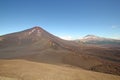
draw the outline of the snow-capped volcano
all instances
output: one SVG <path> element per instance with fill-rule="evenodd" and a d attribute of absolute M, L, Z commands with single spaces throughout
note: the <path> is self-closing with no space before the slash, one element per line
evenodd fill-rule
<path fill-rule="evenodd" d="M 87 42 L 85 41 L 97 40 L 101 41 L 102 40 L 108 40 L 108 38 L 101 37 L 93 35 L 87 35 L 81 39 L 82 41 Z"/>
<path fill-rule="evenodd" d="M 120 40 L 116 40 L 114 39 L 101 37 L 93 35 L 86 35 L 86 36 L 79 40 L 82 42 L 90 44 L 120 44 Z"/>

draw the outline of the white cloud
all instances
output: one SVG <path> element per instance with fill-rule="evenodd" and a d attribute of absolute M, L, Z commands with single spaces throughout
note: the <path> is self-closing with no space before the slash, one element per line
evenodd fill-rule
<path fill-rule="evenodd" d="M 110 38 L 120 40 L 120 37 L 118 37 L 114 36 L 116 37 L 112 37 Z"/>
<path fill-rule="evenodd" d="M 112 25 L 112 29 L 115 29 L 120 27 L 120 25 Z"/>
<path fill-rule="evenodd" d="M 110 34 L 108 38 L 116 39 L 120 40 L 120 34 L 118 33 L 112 33 L 114 34 Z"/>
<path fill-rule="evenodd" d="M 59 37 L 65 40 L 72 40 L 74 39 L 70 36 L 61 36 Z"/>
<path fill-rule="evenodd" d="M 118 27 L 116 26 L 112 26 L 112 29 L 116 29 Z"/>
<path fill-rule="evenodd" d="M 118 35 L 113 35 L 111 38 L 120 40 L 120 36 Z"/>

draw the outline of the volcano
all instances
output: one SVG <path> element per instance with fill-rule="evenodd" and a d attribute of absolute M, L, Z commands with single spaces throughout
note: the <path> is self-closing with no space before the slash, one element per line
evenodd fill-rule
<path fill-rule="evenodd" d="M 89 44 L 97 44 L 101 45 L 99 44 L 104 45 L 106 44 L 111 45 L 109 44 L 114 45 L 118 45 L 119 47 L 120 43 L 120 40 L 119 40 L 108 38 L 101 37 L 93 35 L 88 35 L 79 40 L 82 42 Z"/>
<path fill-rule="evenodd" d="M 33 28 L 18 32 L 4 35 L 0 37 L 0 59 L 22 59 L 35 62 L 44 63 L 50 64 L 59 65 L 71 66 L 84 69 L 86 70 L 90 70 L 99 72 L 112 74 L 116 75 L 120 75 L 120 49 L 114 49 L 102 47 L 94 45 L 84 44 L 85 43 L 78 44 L 78 42 L 64 40 L 56 36 L 55 36 L 38 26 L 33 27 Z"/>

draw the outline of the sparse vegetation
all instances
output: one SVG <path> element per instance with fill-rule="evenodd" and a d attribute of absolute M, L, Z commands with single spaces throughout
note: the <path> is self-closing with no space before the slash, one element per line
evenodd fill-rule
<path fill-rule="evenodd" d="M 107 74 L 100 73 L 96 72 L 88 71 L 78 68 L 68 67 L 56 65 L 41 63 L 34 62 L 30 61 L 23 60 L 19 60 L 15 59 L 17 60 L 0 60 L 0 75 L 4 76 L 2 77 L 0 77 L 1 78 L 0 80 L 89 80 L 87 79 L 92 80 L 119 80 L 120 78 L 120 76 L 118 76 Z"/>

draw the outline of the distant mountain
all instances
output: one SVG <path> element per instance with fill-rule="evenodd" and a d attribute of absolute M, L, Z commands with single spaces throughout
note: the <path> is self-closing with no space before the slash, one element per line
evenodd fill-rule
<path fill-rule="evenodd" d="M 120 40 L 119 40 L 108 38 L 101 37 L 93 35 L 88 35 L 79 40 L 82 42 L 88 44 L 100 44 L 104 45 L 108 44 L 115 45 L 120 45 Z"/>
<path fill-rule="evenodd" d="M 119 64 L 120 60 L 119 55 L 120 57 L 120 50 L 115 48 L 109 49 L 111 48 L 105 48 L 100 46 L 92 45 L 86 45 L 85 43 L 91 42 L 92 44 L 94 43 L 98 43 L 98 42 L 103 44 L 103 42 L 108 42 L 112 43 L 113 42 L 117 42 L 117 40 L 103 38 L 92 35 L 89 35 L 78 41 L 79 42 L 73 41 L 69 41 L 58 38 L 60 37 L 55 36 L 52 34 L 41 28 L 42 27 L 35 26 L 35 27 L 22 31 L 14 33 L 8 34 L 1 36 L 0 37 L 0 59 L 22 59 L 36 62 L 53 64 L 56 65 L 68 65 L 94 71 L 102 72 L 107 73 L 118 75 L 120 75 L 120 68 Z M 77 43 L 80 42 L 81 42 L 81 44 Z"/>

